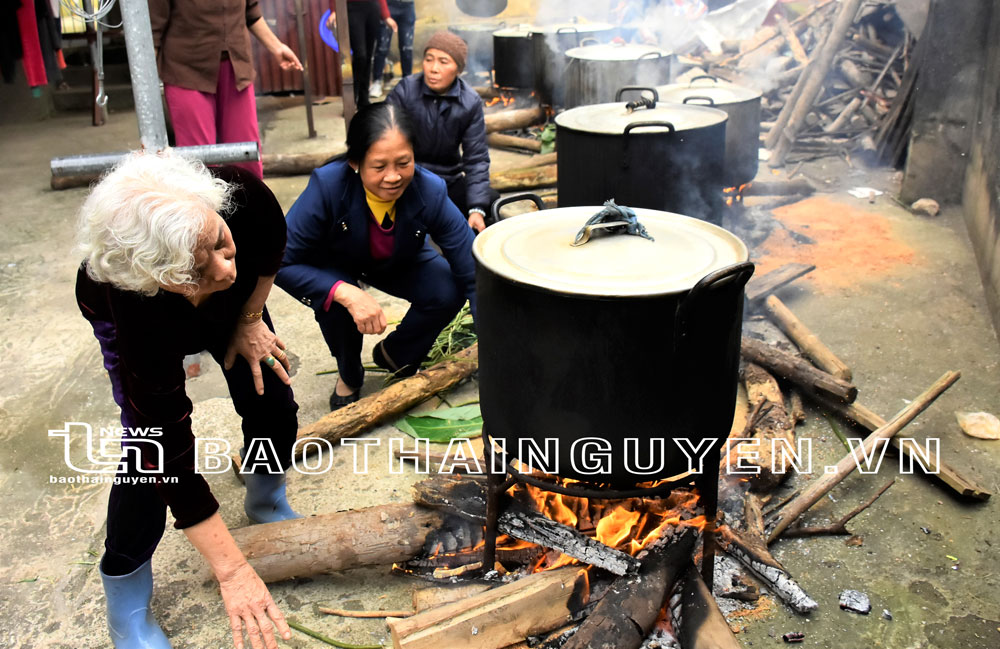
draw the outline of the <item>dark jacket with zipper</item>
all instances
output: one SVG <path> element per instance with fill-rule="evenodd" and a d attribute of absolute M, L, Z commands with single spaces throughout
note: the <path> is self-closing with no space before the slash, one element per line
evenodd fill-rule
<path fill-rule="evenodd" d="M 487 143 L 482 98 L 463 80 L 459 77 L 449 90 L 440 96 L 425 85 L 423 73 L 405 77 L 393 89 L 386 99 L 407 111 L 415 126 L 415 155 L 418 163 L 450 183 L 464 172 L 467 185 L 467 204 L 469 208 L 478 207 L 488 211 L 491 201 L 489 182 L 489 152 Z"/>
<path fill-rule="evenodd" d="M 452 269 L 454 280 L 464 293 L 475 313 L 475 269 L 472 253 L 474 235 L 465 218 L 448 198 L 446 186 L 442 180 L 417 165 L 411 182 L 396 203 L 395 232 L 392 255 L 386 260 L 376 261 L 371 258 L 368 238 L 370 215 L 361 179 L 345 161 L 337 161 L 314 170 L 306 188 L 287 213 L 287 244 L 282 266 L 276 277 L 276 284 L 298 300 L 320 311 L 333 285 L 339 280 L 354 284 L 358 281 L 407 272 L 407 267 L 421 249 L 430 246 L 426 236 L 432 236 Z"/>

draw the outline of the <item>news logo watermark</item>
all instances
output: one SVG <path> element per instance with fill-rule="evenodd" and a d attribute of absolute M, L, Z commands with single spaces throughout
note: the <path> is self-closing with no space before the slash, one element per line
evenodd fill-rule
<path fill-rule="evenodd" d="M 794 444 L 786 439 L 728 438 L 724 439 L 677 437 L 640 438 L 623 436 L 614 440 L 602 437 L 583 437 L 570 441 L 557 438 L 519 438 L 511 454 L 505 439 L 494 439 L 495 452 L 490 455 L 489 467 L 468 438 L 451 439 L 443 455 L 435 454 L 432 463 L 431 440 L 419 438 L 343 438 L 335 444 L 322 438 L 301 438 L 294 443 L 292 470 L 311 476 L 333 471 L 336 448 L 351 449 L 353 474 L 364 475 L 371 472 L 370 457 L 377 457 L 380 447 L 385 449 L 385 467 L 391 475 L 405 473 L 407 460 L 414 462 L 414 472 L 427 475 L 436 463 L 436 473 L 501 473 L 506 471 L 512 455 L 518 459 L 523 470 L 559 475 L 567 469 L 577 476 L 592 476 L 597 480 L 623 470 L 638 480 L 659 478 L 683 456 L 689 474 L 699 474 L 711 469 L 705 462 L 722 456 L 722 473 L 751 477 L 763 471 L 762 458 L 769 458 L 771 473 L 836 473 L 838 465 L 814 467 L 812 438 L 799 437 Z M 64 464 L 78 476 L 50 476 L 51 483 L 177 480 L 164 474 L 163 429 L 155 428 L 94 427 L 84 422 L 66 422 L 62 428 L 48 431 L 50 437 L 62 438 Z M 898 469 L 901 474 L 939 473 L 940 439 L 899 438 L 899 442 L 910 452 L 898 454 Z M 195 473 L 208 475 L 233 471 L 233 447 L 227 439 L 212 437 L 195 438 Z M 240 473 L 282 473 L 272 439 L 255 437 L 242 451 Z M 853 468 L 864 474 L 877 473 L 884 462 L 889 440 L 879 439 L 867 445 L 862 438 L 846 438 L 851 453 L 840 461 L 853 463 Z M 74 464 L 71 451 L 73 440 L 83 440 L 87 465 Z M 135 469 L 124 476 L 123 466 Z"/>

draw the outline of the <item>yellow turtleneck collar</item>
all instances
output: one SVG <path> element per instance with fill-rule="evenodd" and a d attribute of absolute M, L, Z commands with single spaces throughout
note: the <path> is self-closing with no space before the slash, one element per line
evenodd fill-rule
<path fill-rule="evenodd" d="M 382 200 L 365 188 L 366 200 L 374 219 L 377 224 L 381 225 L 386 215 L 388 215 L 391 221 L 395 223 L 396 213 L 395 207 L 396 201 L 394 200 L 386 201 Z"/>

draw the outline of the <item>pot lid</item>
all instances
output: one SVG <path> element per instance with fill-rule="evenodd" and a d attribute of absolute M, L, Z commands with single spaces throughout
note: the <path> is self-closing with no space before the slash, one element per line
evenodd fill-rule
<path fill-rule="evenodd" d="M 543 25 L 532 25 L 530 29 L 532 33 L 548 34 L 563 33 L 570 35 L 575 32 L 581 34 L 608 31 L 614 29 L 614 26 L 610 24 L 597 22 L 582 22 L 578 23 L 570 22 L 562 22 Z"/>
<path fill-rule="evenodd" d="M 637 297 L 679 293 L 690 289 L 708 273 L 748 260 L 748 250 L 744 243 L 730 232 L 707 222 L 673 213 L 633 207 L 639 221 L 655 240 L 624 234 L 596 235 L 583 245 L 571 246 L 578 232 L 589 218 L 602 210 L 602 206 L 580 206 L 532 212 L 505 219 L 483 231 L 474 241 L 473 252 L 478 262 L 494 273 L 513 281 L 562 293 L 600 297 Z"/>
<path fill-rule="evenodd" d="M 600 61 L 634 61 L 642 57 L 657 60 L 658 58 L 670 56 L 670 52 L 657 47 L 633 44 L 599 44 L 572 48 L 565 52 L 566 56 L 576 59 Z"/>
<path fill-rule="evenodd" d="M 708 97 L 712 99 L 715 105 L 721 105 L 737 103 L 761 98 L 762 93 L 755 90 L 710 77 L 697 77 L 688 84 L 673 84 L 655 87 L 661 102 L 683 103 L 685 98 L 692 97 Z"/>
<path fill-rule="evenodd" d="M 456 23 L 448 27 L 449 31 L 458 32 L 488 32 L 492 33 L 504 27 L 504 23 Z"/>
<path fill-rule="evenodd" d="M 523 24 L 512 27 L 502 28 L 493 32 L 493 36 L 498 37 L 512 37 L 525 38 L 530 37 L 531 31 L 531 25 Z"/>
<path fill-rule="evenodd" d="M 728 118 L 727 114 L 719 109 L 689 104 L 658 103 L 653 108 L 641 107 L 629 113 L 626 102 L 581 106 L 562 112 L 555 117 L 556 126 L 585 132 L 615 135 L 621 135 L 629 124 L 640 122 L 669 122 L 676 131 L 692 130 L 724 123 Z M 645 127 L 635 131 L 634 135 L 665 132 L 666 128 Z"/>

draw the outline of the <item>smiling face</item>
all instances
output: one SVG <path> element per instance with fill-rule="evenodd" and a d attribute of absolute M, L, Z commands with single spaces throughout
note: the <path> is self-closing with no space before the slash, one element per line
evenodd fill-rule
<path fill-rule="evenodd" d="M 441 50 L 430 48 L 424 54 L 423 65 L 424 81 L 431 90 L 439 94 L 447 91 L 457 78 L 459 71 L 458 65 L 450 55 Z"/>
<path fill-rule="evenodd" d="M 412 144 L 397 130 L 393 129 L 387 131 L 371 145 L 359 167 L 351 162 L 352 167 L 358 170 L 363 184 L 366 189 L 383 201 L 397 200 L 412 180 L 415 170 Z"/>
<path fill-rule="evenodd" d="M 207 210 L 194 252 L 194 273 L 197 278 L 197 287 L 193 292 L 190 286 L 161 285 L 164 290 L 185 295 L 189 299 L 196 301 L 212 293 L 227 289 L 234 284 L 236 277 L 235 255 L 236 249 L 232 234 L 227 224 L 216 212 Z"/>

